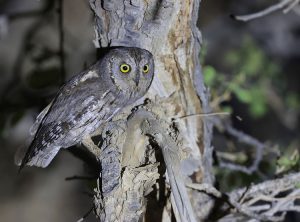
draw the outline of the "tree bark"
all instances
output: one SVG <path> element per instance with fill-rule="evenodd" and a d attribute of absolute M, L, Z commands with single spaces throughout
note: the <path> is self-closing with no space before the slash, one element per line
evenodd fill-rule
<path fill-rule="evenodd" d="M 208 119 L 196 117 L 178 118 L 186 115 L 210 112 L 209 104 L 209 94 L 204 85 L 199 60 L 199 54 L 201 39 L 201 35 L 196 25 L 200 0 L 182 0 L 176 1 L 168 0 L 90 0 L 90 5 L 95 14 L 95 31 L 96 37 L 94 43 L 99 48 L 118 46 L 129 46 L 147 49 L 154 55 L 155 63 L 155 77 L 152 85 L 146 97 L 151 100 L 151 112 L 155 113 L 159 118 L 170 123 L 175 120 L 182 138 L 182 143 L 181 147 L 184 151 L 189 150 L 189 155 L 181 164 L 181 170 L 186 179 L 194 182 L 211 184 L 215 180 L 212 171 L 212 149 L 211 145 L 212 133 L 212 125 Z M 208 197 L 195 191 L 189 191 L 194 210 L 198 218 L 203 219 L 208 214 L 212 204 L 202 205 Z M 127 167 L 122 175 L 132 179 L 142 175 L 130 167 L 141 167 L 141 163 L 146 163 L 137 157 L 135 163 L 131 163 L 132 158 L 127 159 L 123 156 L 115 161 L 116 165 L 116 171 L 121 170 L 125 162 Z M 137 195 L 144 196 L 150 192 L 150 188 L 160 176 L 154 161 L 147 161 L 152 166 L 145 171 L 152 175 L 150 180 L 137 189 L 138 193 L 129 192 L 132 196 L 126 198 L 133 198 Z M 120 214 L 111 218 L 107 217 L 108 212 L 104 212 L 103 195 L 97 215 L 104 221 L 112 221 L 120 219 Z M 165 201 L 165 209 L 160 218 L 163 222 L 171 220 L 170 208 Z M 145 211 L 145 202 L 142 198 L 135 206 L 135 212 Z M 144 152 L 149 145 L 143 137 L 142 145 Z M 138 221 L 139 217 L 127 219 L 123 217 L 123 221 Z M 109 197 L 108 199 L 116 201 L 110 206 L 115 206 L 121 199 L 116 199 Z M 127 147 L 126 138 L 120 143 Z M 97 191 L 101 200 L 101 194 L 99 189 Z M 131 113 L 129 108 L 127 114 Z M 100 201 L 96 198 L 95 202 Z M 113 207 L 111 209 L 119 210 Z"/>

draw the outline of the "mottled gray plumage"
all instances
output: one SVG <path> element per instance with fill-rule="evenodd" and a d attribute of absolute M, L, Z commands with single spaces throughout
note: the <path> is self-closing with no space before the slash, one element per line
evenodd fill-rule
<path fill-rule="evenodd" d="M 154 61 L 151 53 L 146 50 L 138 48 L 119 47 L 109 51 L 95 64 L 85 71 L 75 76 L 63 86 L 62 86 L 54 100 L 42 111 L 32 129 L 35 136 L 24 157 L 21 164 L 20 169 L 25 165 L 33 165 L 41 167 L 46 167 L 52 160 L 60 148 L 66 148 L 81 142 L 87 136 L 91 134 L 103 124 L 110 120 L 118 111 L 142 97 L 148 90 L 152 82 L 154 71 Z"/>

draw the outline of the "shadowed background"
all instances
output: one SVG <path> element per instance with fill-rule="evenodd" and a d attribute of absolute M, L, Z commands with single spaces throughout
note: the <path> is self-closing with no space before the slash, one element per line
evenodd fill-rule
<path fill-rule="evenodd" d="M 14 162 L 14 154 L 17 148 L 25 144 L 29 129 L 38 113 L 50 102 L 61 84 L 96 60 L 96 51 L 92 41 L 94 36 L 93 17 L 88 1 L 80 0 L 63 0 L 63 9 L 64 55 L 62 61 L 61 52 L 61 29 L 59 25 L 59 11 L 61 1 L 11 0 L 0 0 L 0 7 L 0 135 L 0 221 L 76 221 L 91 208 L 91 188 L 95 184 L 84 180 L 65 181 L 65 178 L 77 175 L 86 175 L 87 171 L 82 161 L 74 157 L 69 151 L 62 151 L 46 170 L 28 166 L 19 176 Z M 232 13 L 245 14 L 257 11 L 267 6 L 272 1 L 214 1 L 202 1 L 199 14 L 199 26 L 203 36 L 203 48 L 201 58 L 206 83 L 210 88 L 213 102 L 218 98 L 223 100 L 215 105 L 223 110 L 234 112 L 232 120 L 235 127 L 263 141 L 267 141 L 274 146 L 274 152 L 270 152 L 262 164 L 260 175 L 247 175 L 222 169 L 216 169 L 217 178 L 222 191 L 227 191 L 242 185 L 247 185 L 251 181 L 260 181 L 272 176 L 276 170 L 277 160 L 284 156 L 290 157 L 299 147 L 299 117 L 300 27 L 299 16 L 292 12 L 286 15 L 278 12 L 248 23 L 233 21 L 228 15 Z M 243 165 L 251 161 L 243 146 L 238 146 L 219 131 L 215 129 L 214 147 L 220 151 L 243 151 L 238 159 Z M 96 221 L 92 214 L 85 221 Z M 300 166 L 287 161 L 293 169 Z M 292 214 L 288 217 L 295 220 L 296 216 Z M 242 117 L 241 121 L 234 116 Z"/>

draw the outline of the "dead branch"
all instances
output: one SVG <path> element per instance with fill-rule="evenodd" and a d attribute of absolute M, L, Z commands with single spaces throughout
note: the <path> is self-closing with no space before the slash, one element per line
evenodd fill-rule
<path fill-rule="evenodd" d="M 189 221 L 187 222 L 197 221 L 194 215 L 193 209 L 186 189 L 184 183 L 184 178 L 181 172 L 180 165 L 179 150 L 178 146 L 170 135 L 172 135 L 172 132 L 165 132 L 165 127 L 162 127 L 162 120 L 159 120 L 149 113 L 145 113 L 148 117 L 144 122 L 142 126 L 142 131 L 156 142 L 162 151 L 167 170 L 167 173 L 171 187 L 171 192 L 174 198 L 176 207 L 179 213 L 180 219 L 182 221 Z"/>
<path fill-rule="evenodd" d="M 159 176 L 158 171 L 158 166 L 153 152 L 146 152 L 147 143 L 146 142 L 146 137 L 142 138 L 139 142 L 135 141 L 130 141 L 135 138 L 129 133 L 136 134 L 135 129 L 141 122 L 138 116 L 130 118 L 127 124 L 124 120 L 110 123 L 105 126 L 100 140 L 94 144 L 101 147 L 101 152 L 97 157 L 101 170 L 100 177 L 98 180 L 98 185 L 95 191 L 94 202 L 95 212 L 100 221 L 139 221 L 145 211 L 145 197 L 151 190 Z M 135 156 L 138 158 L 133 160 L 129 163 L 123 160 L 126 155 Z M 126 143 L 132 145 L 127 147 Z"/>
<path fill-rule="evenodd" d="M 223 121 L 219 118 L 214 118 L 213 121 L 215 125 L 216 126 L 222 130 L 223 130 L 238 140 L 238 141 L 251 146 L 255 149 L 255 156 L 251 166 L 248 167 L 232 163 L 221 161 L 223 160 L 219 159 L 219 165 L 221 168 L 225 168 L 236 171 L 240 171 L 245 173 L 247 174 L 251 174 L 256 171 L 257 171 L 260 163 L 262 159 L 264 150 L 266 147 L 266 145 L 254 138 L 236 129 L 227 121 Z"/>
<path fill-rule="evenodd" d="M 98 186 L 95 190 L 94 203 L 96 215 L 100 218 L 100 221 L 138 221 L 144 215 L 146 207 L 145 196 L 152 191 L 152 187 L 156 182 L 159 177 L 158 170 L 158 161 L 155 156 L 154 143 L 161 149 L 167 170 L 167 174 L 171 188 L 171 194 L 174 199 L 172 205 L 178 213 L 178 221 L 196 221 L 190 199 L 184 184 L 184 177 L 181 172 L 180 166 L 181 154 L 176 133 L 170 129 L 169 125 L 151 112 L 141 108 L 131 114 L 127 121 L 120 120 L 116 122 L 109 123 L 104 127 L 101 141 L 97 142 L 93 145 L 85 142 L 85 146 L 96 146 L 101 147 L 101 152 L 93 152 L 94 154 L 98 153 L 98 158 L 101 169 L 101 174 L 98 182 Z"/>
<path fill-rule="evenodd" d="M 256 185 L 252 185 L 249 189 L 245 188 L 240 189 L 233 191 L 228 194 L 232 203 L 236 203 L 236 206 L 240 206 L 260 215 L 261 220 L 274 221 L 281 221 L 284 217 L 287 211 L 299 211 L 300 205 L 295 201 L 300 199 L 300 190 L 297 186 L 299 185 L 300 179 L 300 173 L 296 173 L 287 175 L 282 178 L 273 180 L 266 181 Z M 244 196 L 239 200 L 242 195 Z"/>
<path fill-rule="evenodd" d="M 226 209 L 225 205 L 229 205 L 230 212 L 217 221 L 223 222 L 228 221 L 245 221 L 253 219 L 260 221 L 283 221 L 287 211 L 295 211 L 300 212 L 300 207 L 299 202 L 295 202 L 300 199 L 300 190 L 298 186 L 300 181 L 300 173 L 294 173 L 283 177 L 283 178 L 271 180 L 247 187 L 235 190 L 229 193 L 222 193 L 209 184 L 187 184 L 187 186 L 202 192 L 204 192 L 217 198 L 223 200 L 223 209 Z"/>
<path fill-rule="evenodd" d="M 287 13 L 288 12 L 292 9 L 296 7 L 299 3 L 300 1 L 298 0 L 283 0 L 278 3 L 271 6 L 263 10 L 252 14 L 239 16 L 233 15 L 230 16 L 236 20 L 243 21 L 245 22 L 248 21 L 262 17 L 279 10 L 283 10 L 283 13 Z"/>
<path fill-rule="evenodd" d="M 201 34 L 196 25 L 198 16 L 200 0 L 187 1 L 183 0 L 178 1 L 168 0 L 134 1 L 126 0 L 122 1 L 94 0 L 90 0 L 90 5 L 95 15 L 95 46 L 99 48 L 115 46 L 131 46 L 140 47 L 148 50 L 154 55 L 156 71 L 152 86 L 146 96 L 158 105 L 157 112 L 152 111 L 164 120 L 170 118 L 195 113 L 210 113 L 209 102 L 209 92 L 204 85 L 199 59 L 200 46 L 201 40 Z M 212 123 L 206 119 L 195 121 L 192 119 L 185 119 L 180 121 L 178 129 L 184 138 L 185 143 L 185 147 L 191 149 L 191 158 L 186 161 L 186 166 L 183 170 L 183 175 L 194 175 L 193 179 L 198 182 L 213 183 L 214 177 L 212 170 L 212 159 L 213 147 L 211 146 L 212 130 Z M 204 194 L 195 193 L 197 196 L 192 204 L 201 206 L 201 201 L 207 201 L 208 197 Z M 196 215 L 205 217 L 209 212 L 210 208 L 201 208 Z M 172 215 L 171 208 L 167 208 L 169 203 L 165 203 L 164 209 L 167 215 Z"/>

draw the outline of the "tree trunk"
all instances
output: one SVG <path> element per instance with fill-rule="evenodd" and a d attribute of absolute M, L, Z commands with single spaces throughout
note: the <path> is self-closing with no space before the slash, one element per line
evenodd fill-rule
<path fill-rule="evenodd" d="M 152 101 L 152 111 L 163 120 L 169 122 L 173 119 L 177 122 L 180 133 L 183 138 L 182 148 L 189 148 L 189 157 L 182 162 L 181 169 L 184 176 L 189 176 L 193 182 L 202 183 L 213 183 L 214 179 L 212 172 L 212 149 L 211 145 L 212 129 L 211 123 L 206 119 L 195 116 L 186 118 L 178 118 L 186 115 L 210 112 L 208 93 L 203 83 L 201 68 L 199 62 L 199 54 L 201 39 L 201 35 L 196 25 L 200 0 L 180 0 L 176 1 L 156 0 L 90 0 L 90 5 L 95 14 L 95 45 L 100 48 L 116 46 L 132 46 L 147 49 L 154 55 L 155 63 L 155 77 L 152 85 L 146 96 Z M 205 206 L 200 203 L 207 202 L 208 197 L 193 191 L 188 192 L 192 198 L 192 203 L 197 218 L 204 218 L 209 212 L 211 204 Z M 165 202 L 165 210 L 168 216 L 162 212 L 161 220 L 166 221 L 170 220 L 170 206 Z M 144 211 L 145 201 L 140 201 L 136 211 Z M 118 215 L 110 219 L 102 215 L 102 221 L 109 221 L 118 220 Z M 125 172 L 131 175 L 127 178 L 135 178 L 139 173 L 131 171 Z M 151 169 L 149 171 L 158 178 L 157 171 Z M 148 206 L 147 215 L 151 214 L 152 209 Z M 145 195 L 145 190 L 139 195 Z M 148 205 L 152 204 L 150 200 Z M 133 221 L 138 220 L 131 218 Z"/>

